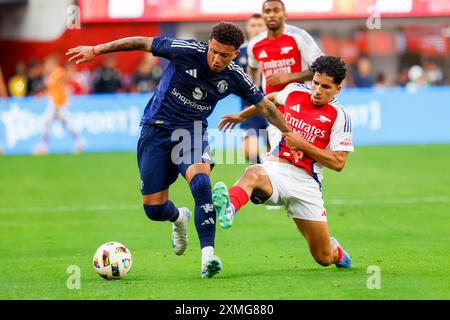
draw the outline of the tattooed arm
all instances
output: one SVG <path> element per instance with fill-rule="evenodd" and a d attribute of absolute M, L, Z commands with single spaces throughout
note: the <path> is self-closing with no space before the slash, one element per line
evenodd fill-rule
<path fill-rule="evenodd" d="M 120 51 L 131 51 L 135 50 L 146 51 L 151 52 L 151 49 L 153 41 L 153 37 L 144 37 L 137 36 L 133 37 L 129 37 L 120 39 L 110 42 L 93 46 L 80 46 L 72 48 L 67 51 L 66 55 L 70 57 L 68 61 L 71 62 L 76 60 L 76 64 L 92 61 L 96 56 L 101 54 Z"/>

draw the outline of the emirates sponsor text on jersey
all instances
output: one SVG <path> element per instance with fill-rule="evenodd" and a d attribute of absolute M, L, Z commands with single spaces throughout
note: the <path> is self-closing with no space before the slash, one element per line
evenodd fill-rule
<path fill-rule="evenodd" d="M 313 144 L 316 138 L 325 138 L 326 134 L 326 131 L 319 128 L 304 121 L 304 119 L 300 119 L 293 117 L 288 111 L 285 114 L 286 123 L 287 122 L 294 132 L 300 133 L 301 137 L 307 141 Z"/>
<path fill-rule="evenodd" d="M 261 63 L 264 73 L 266 77 L 271 75 L 274 74 L 287 73 L 291 73 L 292 71 L 291 67 L 295 65 L 296 63 L 296 59 L 294 58 L 290 58 L 288 59 L 271 59 L 270 61 L 262 62 Z"/>

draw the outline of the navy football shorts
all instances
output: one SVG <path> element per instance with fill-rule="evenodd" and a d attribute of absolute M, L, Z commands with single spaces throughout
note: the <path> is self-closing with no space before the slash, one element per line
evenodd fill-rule
<path fill-rule="evenodd" d="M 165 190 L 176 181 L 179 173 L 185 176 L 186 171 L 191 164 L 198 163 L 209 163 L 213 168 L 214 164 L 210 151 L 208 141 L 203 141 L 203 139 L 195 139 L 190 134 L 182 135 L 176 142 L 171 139 L 173 130 L 146 124 L 142 128 L 140 137 L 137 148 L 137 157 L 141 181 L 141 195 L 151 194 Z"/>

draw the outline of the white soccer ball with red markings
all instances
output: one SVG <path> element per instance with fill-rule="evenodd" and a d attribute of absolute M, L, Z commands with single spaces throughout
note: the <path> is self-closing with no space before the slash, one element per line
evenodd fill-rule
<path fill-rule="evenodd" d="M 93 258 L 93 265 L 95 270 L 99 275 L 105 279 L 109 280 L 116 279 L 121 279 L 127 275 L 130 272 L 132 264 L 132 258 L 131 253 L 123 244 L 116 242 L 109 242 L 100 246 L 97 250 Z"/>

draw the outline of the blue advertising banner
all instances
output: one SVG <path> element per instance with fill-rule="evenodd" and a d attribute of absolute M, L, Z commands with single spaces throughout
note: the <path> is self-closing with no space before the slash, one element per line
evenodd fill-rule
<path fill-rule="evenodd" d="M 450 86 L 409 91 L 400 88 L 376 89 L 344 89 L 338 97 L 343 107 L 352 115 L 354 145 L 421 144 L 436 143 L 450 143 L 450 127 L 447 123 L 450 118 Z M 112 95 L 92 95 L 71 97 L 69 105 L 64 111 L 68 127 L 82 137 L 85 146 L 84 151 L 89 152 L 118 151 L 135 151 L 140 131 L 139 122 L 144 109 L 152 94 L 116 94 Z M 27 97 L 22 99 L 9 99 L 7 104 L 0 103 L 0 146 L 5 154 L 32 154 L 43 139 L 44 126 L 52 111 L 46 98 Z M 240 112 L 240 101 L 238 97 L 230 96 L 218 104 L 209 120 L 210 136 L 212 148 L 235 148 L 240 138 L 239 132 L 225 135 L 214 130 L 223 114 Z M 76 144 L 73 138 L 60 121 L 53 121 L 50 127 L 48 153 L 69 153 L 74 151 Z"/>

